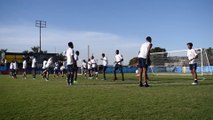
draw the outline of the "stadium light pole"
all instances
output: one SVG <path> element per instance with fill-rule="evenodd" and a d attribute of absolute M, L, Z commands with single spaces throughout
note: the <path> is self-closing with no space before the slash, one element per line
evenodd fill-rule
<path fill-rule="evenodd" d="M 39 27 L 39 52 L 41 52 L 42 51 L 41 46 L 41 38 L 42 40 L 41 35 L 41 28 L 46 28 L 46 21 L 38 20 L 36 20 L 35 25 L 37 27 Z"/>

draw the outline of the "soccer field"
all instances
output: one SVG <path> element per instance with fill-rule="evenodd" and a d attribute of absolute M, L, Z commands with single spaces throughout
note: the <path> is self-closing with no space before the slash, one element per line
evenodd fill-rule
<path fill-rule="evenodd" d="M 70 120 L 72 119 L 77 120 L 81 119 L 92 120 L 98 119 L 105 120 L 117 119 L 158 120 L 184 120 L 188 119 L 201 120 L 213 120 L 213 76 L 206 76 L 206 80 L 201 80 L 199 85 L 195 86 L 191 85 L 192 81 L 190 76 L 150 76 L 150 85 L 153 87 L 145 88 L 138 87 L 138 82 L 134 74 L 125 74 L 125 81 L 117 80 L 119 81 L 112 81 L 112 74 L 107 74 L 108 80 L 105 81 L 101 80 L 85 80 L 84 77 L 80 76 L 77 84 L 71 87 L 66 86 L 66 82 L 64 78 L 53 78 L 52 75 L 49 82 L 43 81 L 39 75 L 36 80 L 32 80 L 31 76 L 25 80 L 21 79 L 21 76 L 18 76 L 18 79 L 12 79 L 5 75 L 0 75 L 0 120 L 41 120 L 45 119 L 52 120 Z"/>

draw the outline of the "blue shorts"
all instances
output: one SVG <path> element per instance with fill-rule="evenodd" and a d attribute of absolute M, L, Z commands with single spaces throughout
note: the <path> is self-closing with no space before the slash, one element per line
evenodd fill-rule
<path fill-rule="evenodd" d="M 24 70 L 23 68 L 23 72 L 27 72 L 27 71 L 26 67 Z"/>
<path fill-rule="evenodd" d="M 17 70 L 13 69 L 11 71 L 12 73 L 16 73 L 14 72 Z"/>
<path fill-rule="evenodd" d="M 73 65 L 67 65 L 67 72 L 69 73 L 73 72 Z"/>
<path fill-rule="evenodd" d="M 57 73 L 61 70 L 58 69 L 54 69 L 54 72 Z"/>
<path fill-rule="evenodd" d="M 35 68 L 30 69 L 33 71 L 34 71 L 38 70 Z"/>
<path fill-rule="evenodd" d="M 78 71 L 78 67 L 76 63 L 75 65 L 74 63 L 73 68 L 74 71 Z"/>
<path fill-rule="evenodd" d="M 146 59 L 142 58 L 138 58 L 138 67 L 141 68 L 147 68 L 147 64 Z"/>
<path fill-rule="evenodd" d="M 92 68 L 92 71 L 96 72 L 97 70 L 96 66 L 95 68 Z"/>
<path fill-rule="evenodd" d="M 195 64 L 189 64 L 190 71 L 191 70 L 193 70 L 193 68 L 196 72 L 197 67 L 197 63 L 193 63 Z"/>
<path fill-rule="evenodd" d="M 116 64 L 114 70 L 115 71 L 119 70 L 118 69 L 122 72 L 123 72 L 123 66 L 119 64 Z"/>
<path fill-rule="evenodd" d="M 45 72 L 43 71 L 47 70 L 42 68 L 42 72 Z"/>
<path fill-rule="evenodd" d="M 107 66 L 103 66 L 103 71 L 105 72 L 107 68 Z"/>
<path fill-rule="evenodd" d="M 49 72 L 50 70 L 49 66 L 48 68 L 47 66 L 46 71 Z"/>

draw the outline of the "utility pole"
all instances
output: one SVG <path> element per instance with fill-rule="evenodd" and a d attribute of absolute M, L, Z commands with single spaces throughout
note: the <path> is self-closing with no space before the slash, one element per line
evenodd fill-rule
<path fill-rule="evenodd" d="M 42 51 L 41 46 L 41 39 L 42 41 L 41 32 L 41 28 L 46 28 L 46 21 L 38 20 L 36 20 L 35 25 L 37 27 L 39 27 L 39 52 L 41 52 Z"/>
<path fill-rule="evenodd" d="M 90 57 L 90 46 L 88 44 L 88 60 Z"/>

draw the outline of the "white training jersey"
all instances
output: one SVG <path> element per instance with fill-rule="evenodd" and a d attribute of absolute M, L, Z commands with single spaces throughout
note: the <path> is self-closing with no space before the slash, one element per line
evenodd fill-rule
<path fill-rule="evenodd" d="M 62 71 L 66 68 L 66 61 L 63 61 L 63 64 L 60 68 L 61 72 Z"/>
<path fill-rule="evenodd" d="M 55 69 L 56 71 L 59 67 L 59 66 L 58 62 L 55 62 L 54 70 Z"/>
<path fill-rule="evenodd" d="M 91 59 L 92 68 L 95 68 L 96 67 L 96 63 L 95 59 Z"/>
<path fill-rule="evenodd" d="M 85 62 L 83 62 L 82 65 L 83 68 L 87 68 L 87 63 Z"/>
<path fill-rule="evenodd" d="M 91 61 L 88 61 L 87 68 L 90 69 L 91 69 Z"/>
<path fill-rule="evenodd" d="M 64 67 L 68 64 L 67 63 L 66 61 L 63 61 L 63 65 Z"/>
<path fill-rule="evenodd" d="M 72 65 L 73 64 L 72 57 L 74 54 L 74 50 L 70 48 L 68 48 L 66 52 L 67 61 L 67 65 Z"/>
<path fill-rule="evenodd" d="M 13 69 L 16 70 L 18 69 L 17 62 L 14 62 L 13 65 Z"/>
<path fill-rule="evenodd" d="M 49 58 L 46 65 L 46 68 L 49 68 L 52 63 L 52 59 L 50 58 Z"/>
<path fill-rule="evenodd" d="M 46 67 L 47 61 L 45 60 L 44 59 L 42 69 L 46 69 Z"/>
<path fill-rule="evenodd" d="M 189 49 L 188 48 L 187 53 L 188 60 L 192 60 L 188 63 L 190 64 L 192 64 L 196 63 L 195 58 L 197 55 L 196 51 L 193 49 Z"/>
<path fill-rule="evenodd" d="M 104 57 L 102 58 L 103 66 L 107 66 L 108 65 L 108 61 L 107 57 Z"/>
<path fill-rule="evenodd" d="M 23 67 L 21 68 L 26 69 L 27 65 L 27 63 L 25 59 L 23 62 Z"/>
<path fill-rule="evenodd" d="M 63 66 L 61 66 L 60 69 L 62 71 L 66 68 Z"/>
<path fill-rule="evenodd" d="M 32 66 L 30 67 L 35 68 L 36 66 L 36 58 L 33 58 L 32 61 Z"/>
<path fill-rule="evenodd" d="M 148 50 L 151 43 L 147 41 L 141 45 L 140 51 L 138 55 L 138 58 L 142 58 L 146 59 L 148 54 L 149 50 Z"/>
<path fill-rule="evenodd" d="M 74 57 L 74 59 L 77 63 L 78 59 L 78 55 L 75 54 Z"/>
<path fill-rule="evenodd" d="M 116 64 L 122 65 L 122 61 L 121 61 L 123 58 L 121 54 L 116 54 L 115 56 L 115 60 Z"/>
<path fill-rule="evenodd" d="M 12 71 L 13 67 L 13 63 L 11 61 L 9 69 L 10 68 Z"/>

